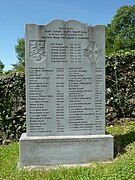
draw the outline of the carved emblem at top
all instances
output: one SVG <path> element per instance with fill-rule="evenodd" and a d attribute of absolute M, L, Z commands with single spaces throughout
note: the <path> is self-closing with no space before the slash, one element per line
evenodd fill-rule
<path fill-rule="evenodd" d="M 89 58 L 92 63 L 96 63 L 97 60 L 101 58 L 102 54 L 102 49 L 99 49 L 96 43 L 97 42 L 92 42 L 94 41 L 90 42 L 88 46 L 87 46 L 85 50 L 84 48 L 84 52 L 85 56 Z"/>
<path fill-rule="evenodd" d="M 39 62 L 46 59 L 47 58 L 47 54 L 46 41 L 40 40 L 31 40 L 29 43 L 29 53 L 30 59 L 35 61 L 38 62 Z"/>

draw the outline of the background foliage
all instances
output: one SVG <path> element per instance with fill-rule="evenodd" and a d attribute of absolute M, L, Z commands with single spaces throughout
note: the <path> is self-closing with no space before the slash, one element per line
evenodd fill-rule
<path fill-rule="evenodd" d="M 135 5 L 131 6 L 127 6 L 127 5 L 119 8 L 113 18 L 110 24 L 107 25 L 106 30 L 106 53 L 108 54 L 121 50 L 129 51 L 131 50 L 135 50 Z"/>
<path fill-rule="evenodd" d="M 1 76 L 0 79 L 0 94 L 1 92 L 0 101 L 0 128 L 1 138 L 6 139 L 17 139 L 20 137 L 21 133 L 25 131 L 25 122 L 26 118 L 25 113 L 25 77 L 24 73 L 20 72 L 21 73 L 17 72 L 18 73 L 10 74 L 9 74 L 5 76 Z"/>
<path fill-rule="evenodd" d="M 18 60 L 19 61 L 15 64 L 12 64 L 13 68 L 13 72 L 14 71 L 24 72 L 25 70 L 25 42 L 24 38 L 18 38 L 17 43 L 16 47 L 15 45 L 15 50 Z"/>
<path fill-rule="evenodd" d="M 3 70 L 5 66 L 1 60 L 0 61 L 0 75 L 4 74 L 3 73 Z"/>
<path fill-rule="evenodd" d="M 107 119 L 111 122 L 115 116 L 119 119 L 123 117 L 134 117 L 135 115 L 135 49 L 133 52 L 133 50 L 129 52 L 120 51 L 116 53 L 106 56 L 106 107 Z"/>

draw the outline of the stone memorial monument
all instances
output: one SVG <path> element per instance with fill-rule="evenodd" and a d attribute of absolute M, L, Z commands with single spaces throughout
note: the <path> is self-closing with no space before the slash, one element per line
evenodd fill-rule
<path fill-rule="evenodd" d="M 55 20 L 46 25 L 40 25 L 30 24 L 26 25 L 26 99 L 26 126 L 26 133 L 23 133 L 20 139 L 20 152 L 19 167 L 30 166 L 42 166 L 68 164 L 85 164 L 94 161 L 105 161 L 113 159 L 113 136 L 105 134 L 105 25 L 88 26 L 74 20 L 67 21 L 59 20 Z"/>

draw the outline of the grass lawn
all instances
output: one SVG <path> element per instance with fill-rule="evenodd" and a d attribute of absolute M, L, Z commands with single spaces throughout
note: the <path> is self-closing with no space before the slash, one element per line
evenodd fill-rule
<path fill-rule="evenodd" d="M 55 169 L 51 170 L 29 170 L 29 171 L 24 169 L 19 171 L 17 168 L 18 159 L 19 155 L 19 147 L 18 143 L 14 143 L 6 146 L 0 146 L 0 180 L 99 180 L 135 180 L 135 122 L 133 121 L 129 121 L 131 122 L 124 123 L 120 125 L 107 127 L 106 131 L 114 136 L 115 144 L 115 156 L 114 160 L 110 163 L 97 163 L 91 164 L 87 167 L 73 167 L 71 168 L 59 167 Z"/>

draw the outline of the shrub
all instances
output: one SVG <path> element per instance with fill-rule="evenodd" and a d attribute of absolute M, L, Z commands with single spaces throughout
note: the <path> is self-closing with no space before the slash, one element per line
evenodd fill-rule
<path fill-rule="evenodd" d="M 135 101 L 134 96 L 135 98 L 135 70 L 134 72 L 135 64 L 135 50 L 128 52 L 120 51 L 114 54 L 112 54 L 106 57 L 106 99 L 107 105 L 106 103 L 107 114 L 107 118 L 114 118 L 114 116 L 111 117 L 111 112 L 109 111 L 112 111 L 118 119 L 124 117 L 129 117 L 134 116 L 134 111 Z"/>
<path fill-rule="evenodd" d="M 17 139 L 20 137 L 21 133 L 25 131 L 25 123 L 26 119 L 25 110 L 25 77 L 24 73 L 22 73 L 16 72 L 18 73 L 10 74 L 0 77 L 0 94 L 1 92 L 0 101 L 0 127 L 1 133 L 5 133 L 2 135 L 5 136 L 6 139 Z"/>

